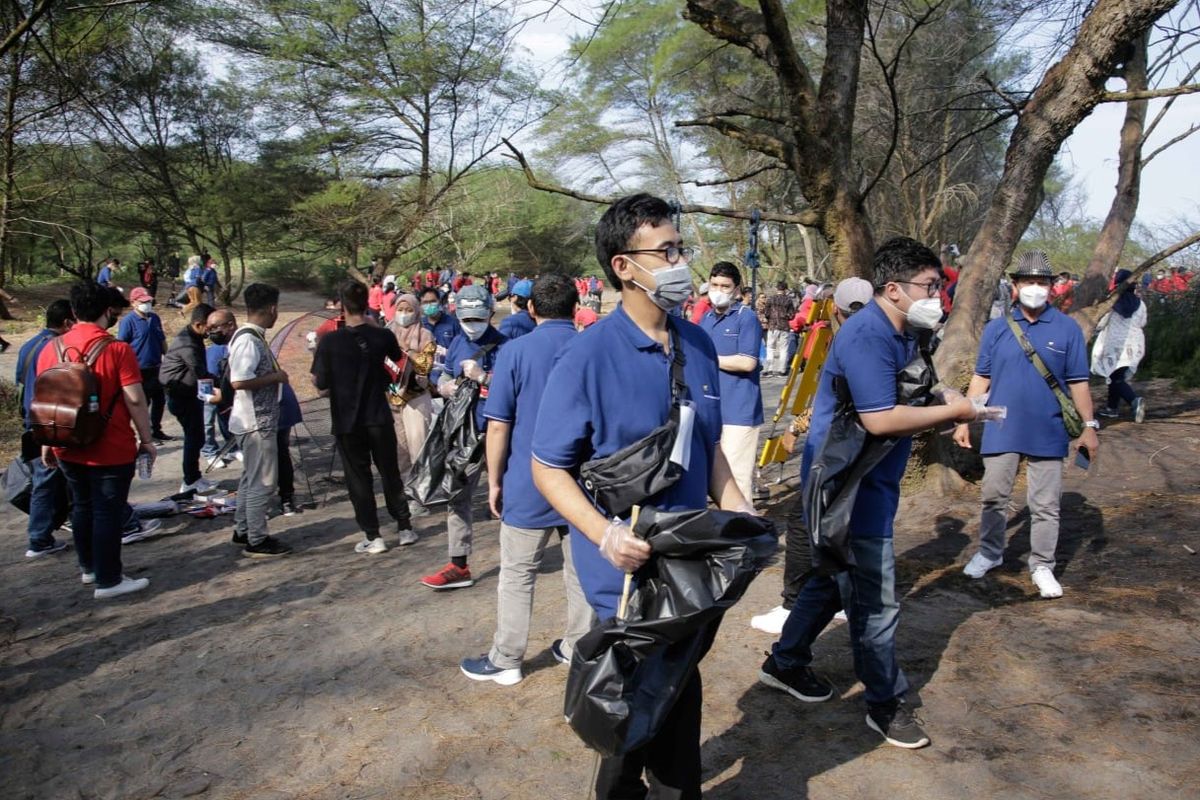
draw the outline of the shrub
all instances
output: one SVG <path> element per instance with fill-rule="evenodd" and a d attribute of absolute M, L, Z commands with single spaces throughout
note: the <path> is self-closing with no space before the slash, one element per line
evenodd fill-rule
<path fill-rule="evenodd" d="M 1200 387 L 1200 282 L 1194 280 L 1189 290 L 1184 293 L 1166 296 L 1154 294 L 1147 297 L 1146 356 L 1139 368 L 1139 373 L 1149 377 L 1173 378 L 1181 389 Z"/>

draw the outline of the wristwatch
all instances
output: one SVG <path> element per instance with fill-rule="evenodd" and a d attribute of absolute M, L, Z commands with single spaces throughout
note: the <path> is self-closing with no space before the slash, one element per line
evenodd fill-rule
<path fill-rule="evenodd" d="M 1096 420 L 1092 419 L 1084 422 L 1085 427 L 1092 428 L 1098 430 L 1100 429 L 1100 423 Z"/>

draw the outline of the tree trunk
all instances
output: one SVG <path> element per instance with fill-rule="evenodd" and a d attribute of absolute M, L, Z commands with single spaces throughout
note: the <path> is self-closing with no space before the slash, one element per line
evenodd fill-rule
<path fill-rule="evenodd" d="M 2 153 L 3 161 L 2 178 L 3 186 L 0 201 L 0 287 L 5 286 L 6 266 L 12 260 L 9 245 L 11 237 L 10 222 L 12 214 L 12 205 L 15 194 L 15 169 L 14 165 L 15 147 L 15 110 L 20 81 L 21 47 L 11 51 L 8 57 L 11 62 L 4 108 Z"/>
<path fill-rule="evenodd" d="M 1084 20 L 1075 41 L 1062 60 L 1049 69 L 1025 105 L 1010 139 L 1003 173 L 981 227 L 963 260 L 953 311 L 947 325 L 944 342 L 934 359 L 941 379 L 952 386 L 964 386 L 970 377 L 976 348 L 989 311 L 997 282 L 1010 263 L 1019 241 L 1037 209 L 1044 177 L 1062 143 L 1102 99 L 1106 80 L 1131 50 L 1130 43 L 1138 40 L 1160 16 L 1176 4 L 1173 0 L 1099 0 Z"/>
<path fill-rule="evenodd" d="M 1142 149 L 1148 105 L 1146 99 L 1127 102 L 1125 117 L 1120 136 L 1118 179 L 1115 196 L 1080 284 L 1074 291 L 1074 307 L 1082 308 L 1095 304 L 1106 295 L 1110 278 L 1118 263 L 1136 214 L 1139 202 Z M 1126 91 L 1145 91 L 1148 87 L 1147 64 L 1148 34 L 1144 34 L 1137 43 L 1133 55 L 1125 65 L 1124 72 Z"/>

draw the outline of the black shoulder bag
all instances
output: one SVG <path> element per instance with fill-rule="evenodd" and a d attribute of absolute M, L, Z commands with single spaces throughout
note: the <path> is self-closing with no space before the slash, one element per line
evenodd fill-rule
<path fill-rule="evenodd" d="M 672 404 L 668 421 L 635 442 L 605 457 L 585 462 L 580 469 L 580 477 L 584 488 L 608 514 L 623 517 L 629 514 L 632 508 L 675 484 L 683 474 L 683 468 L 669 459 L 679 430 L 680 407 L 687 394 L 684 372 L 685 361 L 677 332 L 672 327 L 671 336 L 673 355 L 671 367 L 671 384 Z"/>

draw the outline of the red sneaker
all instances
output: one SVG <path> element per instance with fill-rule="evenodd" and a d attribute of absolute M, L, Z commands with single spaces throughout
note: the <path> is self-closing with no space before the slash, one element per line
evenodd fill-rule
<path fill-rule="evenodd" d="M 442 590 L 471 587 L 475 582 L 471 575 L 469 568 L 461 568 L 450 562 L 436 573 L 422 577 L 420 583 L 435 590 Z"/>

